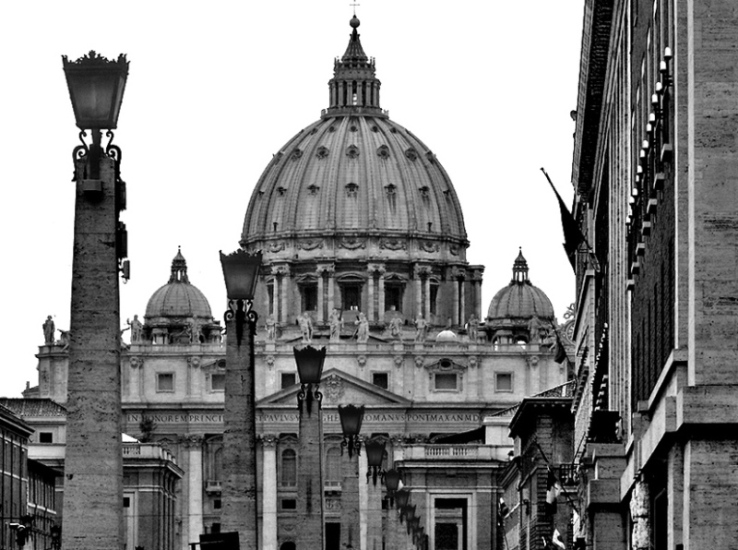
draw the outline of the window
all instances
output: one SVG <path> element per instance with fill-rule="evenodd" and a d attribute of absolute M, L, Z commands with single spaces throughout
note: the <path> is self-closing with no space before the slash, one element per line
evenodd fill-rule
<path fill-rule="evenodd" d="M 317 285 L 313 284 L 307 285 L 301 285 L 300 290 L 301 290 L 302 304 L 302 311 L 317 311 L 318 294 L 317 289 Z"/>
<path fill-rule="evenodd" d="M 376 372 L 372 374 L 372 383 L 377 386 L 384 389 L 388 389 L 388 373 L 384 372 Z"/>
<path fill-rule="evenodd" d="M 296 453 L 293 449 L 287 449 L 282 452 L 281 471 L 281 485 L 289 487 L 296 486 L 296 470 L 297 466 Z"/>
<path fill-rule="evenodd" d="M 498 392 L 513 392 L 512 373 L 497 373 L 495 383 L 495 390 Z"/>
<path fill-rule="evenodd" d="M 275 290 L 275 285 L 273 281 L 267 285 L 268 305 L 268 312 L 274 312 Z"/>
<path fill-rule="evenodd" d="M 437 301 L 439 286 L 438 282 L 430 282 L 430 313 L 435 315 L 437 312 Z"/>
<path fill-rule="evenodd" d="M 215 499 L 213 502 L 213 508 L 216 509 L 221 509 L 222 507 L 222 500 L 220 499 Z"/>
<path fill-rule="evenodd" d="M 283 499 L 282 498 L 281 503 L 282 510 L 296 510 L 296 499 Z"/>
<path fill-rule="evenodd" d="M 385 311 L 395 311 L 402 312 L 403 290 L 403 286 L 399 283 L 385 283 Z"/>
<path fill-rule="evenodd" d="M 281 375 L 281 389 L 287 388 L 296 384 L 296 377 L 295 373 L 284 373 L 284 371 Z"/>
<path fill-rule="evenodd" d="M 437 373 L 434 377 L 435 386 L 435 390 L 439 391 L 455 391 L 458 389 L 457 382 L 457 374 L 453 373 Z"/>
<path fill-rule="evenodd" d="M 342 292 L 342 306 L 344 310 L 361 310 L 361 285 L 357 283 L 358 284 L 345 284 L 341 286 Z"/>
<path fill-rule="evenodd" d="M 225 374 L 211 374 L 211 391 L 215 392 L 224 391 L 225 385 Z"/>
<path fill-rule="evenodd" d="M 123 500 L 123 508 L 130 508 L 130 498 L 128 497 L 124 497 Z"/>
<path fill-rule="evenodd" d="M 42 443 L 53 443 L 53 433 L 51 432 L 40 432 L 39 435 L 39 442 Z"/>
<path fill-rule="evenodd" d="M 329 487 L 340 487 L 341 483 L 341 461 L 340 450 L 335 447 L 331 447 L 326 451 L 325 476 L 325 485 Z"/>
<path fill-rule="evenodd" d="M 157 381 L 156 392 L 174 392 L 174 373 L 157 373 Z"/>
<path fill-rule="evenodd" d="M 211 527 L 211 533 L 213 534 L 217 534 L 221 532 L 221 523 L 213 523 Z"/>

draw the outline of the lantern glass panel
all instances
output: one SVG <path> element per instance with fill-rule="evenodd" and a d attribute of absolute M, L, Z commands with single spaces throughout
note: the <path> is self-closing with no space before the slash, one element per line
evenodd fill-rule
<path fill-rule="evenodd" d="M 241 249 L 231 254 L 226 255 L 220 252 L 220 256 L 227 292 L 227 296 L 229 300 L 253 300 L 257 282 L 258 282 L 258 273 L 261 262 L 262 256 L 260 251 L 250 255 Z"/>
<path fill-rule="evenodd" d="M 395 469 L 389 469 L 385 474 L 385 485 L 389 491 L 397 491 L 401 477 L 400 472 Z"/>
<path fill-rule="evenodd" d="M 401 489 L 396 492 L 395 497 L 398 509 L 401 509 L 407 506 L 410 495 L 410 492 L 406 489 Z"/>
<path fill-rule="evenodd" d="M 364 412 L 364 406 L 358 407 L 351 405 L 339 406 L 338 409 L 344 436 L 358 436 L 362 425 Z"/>
<path fill-rule="evenodd" d="M 369 467 L 381 467 L 382 461 L 386 445 L 384 441 L 374 439 L 370 439 L 365 442 L 365 447 L 367 455 L 367 463 Z"/>
<path fill-rule="evenodd" d="M 326 347 L 318 349 L 311 346 L 305 346 L 303 349 L 293 348 L 294 354 L 301 385 L 302 384 L 320 384 L 326 353 Z"/>

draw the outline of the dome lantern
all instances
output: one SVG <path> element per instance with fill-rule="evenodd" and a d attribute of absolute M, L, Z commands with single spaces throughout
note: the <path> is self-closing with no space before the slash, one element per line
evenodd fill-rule
<path fill-rule="evenodd" d="M 376 112 L 377 116 L 381 114 L 379 99 L 380 82 L 376 77 L 374 59 L 367 56 L 362 47 L 357 29 L 360 24 L 359 19 L 354 15 L 350 22 L 352 29 L 348 46 L 341 59 L 336 59 L 334 65 L 334 76 L 329 82 L 329 109 L 324 112 L 324 116 L 344 114 L 348 112 Z"/>

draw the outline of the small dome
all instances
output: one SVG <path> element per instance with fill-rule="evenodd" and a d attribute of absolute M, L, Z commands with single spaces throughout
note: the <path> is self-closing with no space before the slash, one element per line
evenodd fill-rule
<path fill-rule="evenodd" d="M 449 330 L 440 331 L 436 337 L 436 343 L 456 343 L 458 339 L 457 335 L 453 331 Z"/>
<path fill-rule="evenodd" d="M 208 301 L 202 292 L 188 281 L 186 261 L 179 250 L 172 262 L 171 275 L 168 283 L 156 290 L 150 298 L 146 308 L 145 319 L 150 322 L 154 321 L 158 318 L 200 318 L 212 321 L 211 309 Z"/>
<path fill-rule="evenodd" d="M 543 291 L 532 284 L 528 278 L 528 265 L 521 251 L 514 263 L 513 270 L 513 278 L 509 285 L 498 291 L 491 301 L 488 311 L 487 324 L 496 327 L 510 325 L 525 324 L 535 316 L 540 320 L 553 321 L 554 317 L 553 307 L 549 299 Z"/>

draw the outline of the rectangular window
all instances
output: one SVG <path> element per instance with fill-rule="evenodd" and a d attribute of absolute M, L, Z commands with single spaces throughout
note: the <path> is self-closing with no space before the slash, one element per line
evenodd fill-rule
<path fill-rule="evenodd" d="M 124 497 L 123 500 L 123 508 L 130 508 L 130 498 L 128 497 Z"/>
<path fill-rule="evenodd" d="M 500 392 L 513 392 L 512 373 L 497 373 L 495 381 L 495 391 Z"/>
<path fill-rule="evenodd" d="M 296 384 L 296 377 L 295 373 L 281 373 L 281 389 L 287 388 Z"/>
<path fill-rule="evenodd" d="M 213 534 L 217 534 L 221 532 L 221 523 L 213 523 L 211 527 L 211 533 Z"/>
<path fill-rule="evenodd" d="M 396 311 L 401 312 L 402 310 L 403 288 L 401 284 L 385 284 L 385 311 Z"/>
<path fill-rule="evenodd" d="M 225 374 L 212 374 L 210 380 L 211 378 L 211 391 L 216 392 L 224 391 L 225 387 Z"/>
<path fill-rule="evenodd" d="M 437 313 L 437 300 L 439 287 L 438 283 L 431 282 L 430 287 L 430 313 L 434 315 Z"/>
<path fill-rule="evenodd" d="M 372 374 L 372 383 L 377 386 L 384 389 L 388 389 L 388 373 L 384 372 L 376 372 Z"/>
<path fill-rule="evenodd" d="M 213 508 L 216 509 L 221 509 L 222 507 L 222 503 L 221 499 L 215 499 L 213 502 Z"/>
<path fill-rule="evenodd" d="M 361 285 L 357 284 L 347 284 L 342 286 L 342 294 L 343 302 L 342 306 L 344 310 L 361 310 Z"/>
<path fill-rule="evenodd" d="M 451 373 L 437 373 L 434 377 L 435 390 L 446 391 L 455 391 L 458 389 L 457 382 L 458 379 L 457 374 Z"/>
<path fill-rule="evenodd" d="M 53 433 L 51 432 L 40 432 L 39 435 L 39 442 L 42 443 L 53 443 Z"/>
<path fill-rule="evenodd" d="M 283 499 L 282 498 L 281 503 L 282 510 L 296 510 L 296 499 Z"/>
<path fill-rule="evenodd" d="M 317 305 L 318 300 L 317 285 L 301 285 L 302 305 L 302 311 L 317 311 L 318 303 Z"/>
<path fill-rule="evenodd" d="M 156 392 L 174 392 L 174 373 L 157 373 L 157 381 Z"/>

